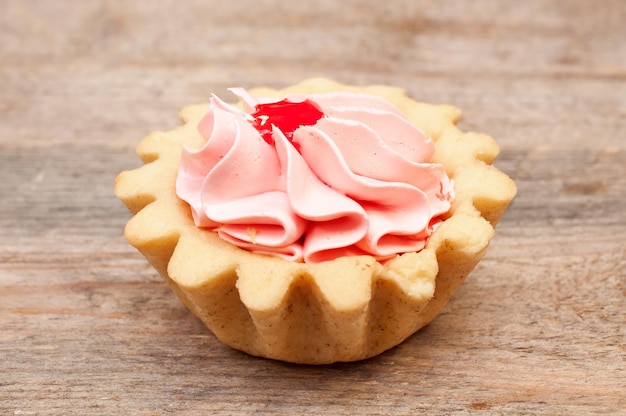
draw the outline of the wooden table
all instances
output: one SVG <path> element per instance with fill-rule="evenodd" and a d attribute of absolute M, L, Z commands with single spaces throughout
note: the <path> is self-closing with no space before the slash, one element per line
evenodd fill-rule
<path fill-rule="evenodd" d="M 383 1 L 304 2 L 132 1 L 38 1 L 0 0 L 0 391 L 0 415 L 79 414 L 417 414 L 626 414 L 626 1 Z M 488 254 L 437 319 L 399 347 L 365 362 L 317 367 L 298 366 L 250 357 L 222 346 L 180 303 L 146 262 L 123 238 L 122 231 L 129 214 L 113 194 L 113 178 L 119 171 L 140 166 L 133 149 L 148 132 L 178 126 L 177 111 L 187 104 L 205 102 L 212 92 L 227 97 L 226 87 L 264 85 L 281 87 L 318 74 L 351 84 L 383 83 L 403 87 L 417 100 L 454 104 L 464 110 L 461 128 L 493 134 L 502 148 L 496 165 L 518 181 L 519 194 L 499 225 Z"/>

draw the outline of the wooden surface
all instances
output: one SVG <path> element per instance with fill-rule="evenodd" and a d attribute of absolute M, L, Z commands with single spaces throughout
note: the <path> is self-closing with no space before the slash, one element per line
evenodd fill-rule
<path fill-rule="evenodd" d="M 0 0 L 0 391 L 0 415 L 79 414 L 418 414 L 626 414 L 626 1 L 369 1 L 365 0 L 304 2 L 252 1 L 92 1 Z M 121 234 L 129 215 L 112 193 L 113 178 L 119 171 L 140 165 L 133 149 L 149 131 L 177 126 L 177 111 L 186 104 L 205 102 L 212 92 L 227 97 L 227 86 L 284 86 L 317 74 L 356 84 L 383 83 L 404 87 L 417 100 L 451 103 L 463 109 L 462 128 L 493 134 L 502 148 L 496 165 L 516 179 L 520 193 L 499 225 L 488 254 L 435 322 L 400 346 L 367 362 L 319 367 L 298 366 L 254 358 L 222 346 L 183 306 Z"/>

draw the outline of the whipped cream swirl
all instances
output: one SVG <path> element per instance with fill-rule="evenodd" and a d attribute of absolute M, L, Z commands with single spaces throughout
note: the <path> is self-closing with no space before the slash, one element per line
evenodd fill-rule
<path fill-rule="evenodd" d="M 212 96 L 208 111 L 197 127 L 206 141 L 201 149 L 183 149 L 176 185 L 177 195 L 190 205 L 195 225 L 216 231 L 221 238 L 251 252 L 281 256 L 289 260 L 316 263 L 348 255 L 370 255 L 382 261 L 395 257 L 399 253 L 421 250 L 435 227 L 449 209 L 454 195 L 453 184 L 441 165 L 429 163 L 434 151 L 434 144 L 391 103 L 377 96 L 344 92 L 306 95 L 289 93 L 283 100 L 253 98 L 245 89 L 231 89 L 245 103 L 243 111 Z M 319 111 L 319 118 L 310 119 L 288 131 L 281 130 L 278 116 L 282 107 L 292 105 L 297 118 L 297 105 L 303 103 Z M 262 108 L 273 110 L 262 116 Z"/>

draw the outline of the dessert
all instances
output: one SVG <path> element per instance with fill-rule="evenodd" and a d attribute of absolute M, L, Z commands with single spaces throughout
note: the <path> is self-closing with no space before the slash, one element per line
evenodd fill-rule
<path fill-rule="evenodd" d="M 115 193 L 134 215 L 127 224 L 124 234 L 166 280 L 185 305 L 225 344 L 254 355 L 297 363 L 318 364 L 366 359 L 397 345 L 432 320 L 485 253 L 497 223 L 516 192 L 514 182 L 491 164 L 499 149 L 490 136 L 461 132 L 455 125 L 460 113 L 453 106 L 419 103 L 407 97 L 401 89 L 383 86 L 351 87 L 318 77 L 280 91 L 259 88 L 248 91 L 237 88 L 231 91 L 242 100 L 239 108 L 213 97 L 210 104 L 186 107 L 181 113 L 183 126 L 168 132 L 153 132 L 136 149 L 145 165 L 137 169 L 123 172 L 116 178 Z"/>

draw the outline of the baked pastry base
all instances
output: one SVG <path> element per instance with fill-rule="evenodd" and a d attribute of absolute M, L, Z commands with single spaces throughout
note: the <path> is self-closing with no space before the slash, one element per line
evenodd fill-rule
<path fill-rule="evenodd" d="M 247 252 L 223 241 L 213 232 L 197 228 L 193 223 L 189 206 L 175 195 L 175 183 L 182 146 L 200 147 L 205 141 L 195 129 L 209 105 L 190 106 L 181 111 L 182 126 L 171 131 L 152 133 L 140 143 L 136 151 L 145 165 L 137 169 L 123 172 L 115 180 L 115 193 L 134 215 L 124 229 L 127 240 L 138 249 L 163 277 L 185 305 L 225 344 L 253 355 L 297 363 L 318 364 L 361 360 L 378 354 L 400 343 L 434 318 L 484 254 L 494 233 L 494 227 L 516 193 L 515 184 L 509 177 L 491 165 L 499 150 L 493 139 L 483 134 L 462 132 L 455 126 L 461 112 L 452 106 L 420 103 L 408 98 L 402 89 L 384 86 L 351 87 L 322 78 L 314 78 L 280 91 L 261 88 L 250 91 L 257 97 L 281 97 L 288 92 L 314 93 L 336 91 L 360 92 L 382 96 L 397 105 L 411 121 L 432 138 L 437 148 L 432 162 L 443 164 L 449 176 L 454 180 L 456 196 L 447 219 L 434 231 L 425 249 L 417 253 L 405 253 L 383 265 L 370 256 L 345 257 L 315 265 L 290 262 L 278 258 Z"/>

